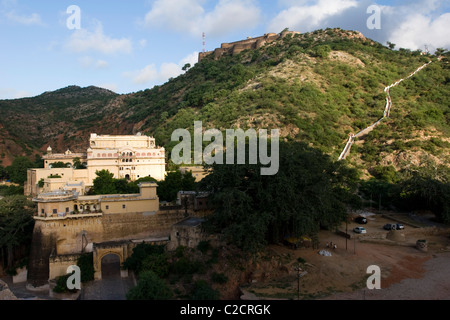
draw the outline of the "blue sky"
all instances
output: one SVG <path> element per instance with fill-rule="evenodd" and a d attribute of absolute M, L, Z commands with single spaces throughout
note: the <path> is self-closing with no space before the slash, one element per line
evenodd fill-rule
<path fill-rule="evenodd" d="M 0 100 L 34 96 L 71 85 L 86 86 L 93 85 L 110 89 L 118 93 L 131 93 L 165 83 L 170 78 L 182 73 L 181 68 L 187 63 L 196 64 L 198 55 L 202 48 L 202 32 L 206 33 L 206 50 L 212 50 L 224 42 L 231 42 L 270 32 L 279 32 L 287 27 L 291 30 L 305 32 L 332 27 L 361 31 L 365 36 L 385 44 L 387 40 L 394 43 L 399 47 L 424 50 L 426 44 L 432 52 L 439 47 L 450 49 L 450 0 L 415 0 L 411 1 L 391 0 L 368 1 L 364 0 L 189 0 L 97 0 L 93 1 L 79 0 L 0 0 Z M 366 13 L 370 5 L 376 5 L 380 10 L 380 29 L 369 29 L 366 22 L 374 12 Z M 72 4 L 80 9 L 80 29 L 69 29 L 66 21 L 73 22 L 73 11 L 66 12 Z"/>

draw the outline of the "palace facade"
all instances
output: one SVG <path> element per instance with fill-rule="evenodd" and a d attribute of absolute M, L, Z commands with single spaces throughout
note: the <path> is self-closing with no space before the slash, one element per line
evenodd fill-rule
<path fill-rule="evenodd" d="M 82 195 L 92 186 L 97 171 L 106 170 L 114 174 L 115 179 L 125 179 L 134 181 L 144 177 L 152 177 L 158 181 L 165 180 L 165 149 L 156 145 L 155 139 L 138 133 L 137 135 L 127 135 L 123 136 L 113 135 L 103 135 L 91 134 L 88 148 L 85 153 L 72 153 L 69 149 L 63 154 L 55 154 L 50 146 L 47 150 L 47 154 L 43 156 L 44 162 L 44 168 L 36 169 L 28 169 L 27 180 L 25 187 L 25 194 L 31 196 L 60 190 L 65 191 L 75 191 Z M 84 165 L 86 169 L 75 169 L 74 164 L 75 159 Z M 67 164 L 67 168 L 53 168 L 54 163 L 61 163 Z"/>

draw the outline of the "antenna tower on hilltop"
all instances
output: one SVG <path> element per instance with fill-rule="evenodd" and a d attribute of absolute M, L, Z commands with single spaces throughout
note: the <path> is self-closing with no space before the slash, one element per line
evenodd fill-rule
<path fill-rule="evenodd" d="M 202 37 L 203 35 L 203 53 L 207 52 L 206 51 L 205 49 L 206 43 L 206 36 L 204 32 L 203 33 Z"/>

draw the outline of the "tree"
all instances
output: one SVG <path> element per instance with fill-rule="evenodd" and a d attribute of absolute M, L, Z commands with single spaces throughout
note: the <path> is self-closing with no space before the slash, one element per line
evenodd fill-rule
<path fill-rule="evenodd" d="M 357 205 L 356 189 L 359 178 L 357 171 L 346 167 L 345 162 L 332 162 L 329 156 L 302 143 L 288 143 L 280 142 L 280 171 L 274 176 L 261 176 L 261 165 L 212 165 L 212 172 L 200 182 L 199 189 L 211 192 L 210 202 L 216 210 L 208 219 L 205 226 L 209 231 L 223 234 L 226 240 L 249 252 L 257 252 L 264 244 L 281 241 L 286 235 L 298 236 L 305 235 L 312 237 L 318 233 L 321 227 L 332 228 L 344 221 L 347 215 L 346 205 L 351 204 Z"/>
<path fill-rule="evenodd" d="M 133 270 L 136 275 L 138 275 L 142 272 L 148 270 L 144 268 L 147 268 L 151 261 L 144 261 L 149 257 L 153 257 L 153 258 L 165 255 L 164 254 L 164 246 L 153 245 L 144 243 L 140 243 L 134 248 L 131 256 L 127 258 L 123 264 L 124 268 L 128 269 Z"/>
<path fill-rule="evenodd" d="M 66 168 L 70 167 L 70 164 L 62 162 L 56 162 L 49 165 L 53 168 Z"/>
<path fill-rule="evenodd" d="M 35 155 L 35 159 L 34 163 L 33 168 L 44 168 L 44 159 L 40 156 L 37 154 Z"/>
<path fill-rule="evenodd" d="M 80 267 L 81 275 L 81 282 L 85 283 L 94 280 L 94 276 L 95 272 L 93 262 L 93 254 L 92 252 L 90 253 L 84 253 L 78 258 L 77 262 L 77 266 Z"/>
<path fill-rule="evenodd" d="M 17 196 L 10 196 L 6 197 L 0 201 L 0 247 L 2 251 L 7 250 L 7 258 L 6 267 L 12 267 L 14 258 L 14 249 L 20 245 L 26 244 L 30 241 L 34 225 L 33 212 L 34 204 L 25 197 L 16 195 Z"/>
<path fill-rule="evenodd" d="M 168 285 L 152 271 L 145 271 L 140 274 L 137 286 L 130 289 L 126 296 L 127 300 L 167 300 L 172 298 L 172 293 Z"/>
<path fill-rule="evenodd" d="M 187 63 L 183 66 L 182 70 L 185 71 L 189 70 L 191 68 L 191 64 L 189 63 Z"/>
<path fill-rule="evenodd" d="M 19 157 L 15 158 L 11 166 L 7 167 L 6 170 L 12 182 L 14 182 L 23 185 L 24 183 L 27 179 L 27 169 L 32 168 L 33 168 L 33 163 L 29 158 L 25 157 Z"/>
<path fill-rule="evenodd" d="M 416 210 L 420 209 L 429 210 L 435 214 L 437 218 L 445 223 L 450 224 L 450 187 L 449 176 L 450 170 L 444 166 L 434 166 L 429 163 L 423 167 L 416 167 L 410 168 L 406 174 L 408 177 L 403 181 L 399 185 L 398 197 L 397 204 L 407 210 Z"/>
<path fill-rule="evenodd" d="M 317 57 L 323 58 L 327 58 L 330 52 L 332 51 L 330 46 L 328 45 L 320 45 L 314 48 L 314 56 Z"/>
<path fill-rule="evenodd" d="M 388 47 L 392 50 L 395 48 L 396 44 L 392 43 L 388 41 L 387 43 Z"/>
<path fill-rule="evenodd" d="M 97 178 L 94 179 L 93 184 L 93 193 L 98 195 L 103 194 L 116 194 L 117 192 L 115 183 L 114 174 L 109 172 L 108 170 L 103 170 L 99 171 L 96 171 Z"/>
<path fill-rule="evenodd" d="M 437 48 L 435 52 L 435 55 L 438 57 L 444 55 L 447 50 L 443 48 Z"/>
<path fill-rule="evenodd" d="M 0 165 L 0 179 L 6 179 L 8 178 L 8 174 L 6 170 L 3 166 Z"/>
<path fill-rule="evenodd" d="M 174 172 L 169 172 L 166 177 L 164 181 L 159 182 L 157 192 L 159 197 L 161 201 L 166 201 L 170 202 L 176 200 L 178 191 L 195 191 L 195 177 L 192 176 L 192 172 L 189 171 L 183 174 L 179 171 Z"/>
<path fill-rule="evenodd" d="M 78 157 L 77 157 L 73 159 L 73 166 L 76 170 L 85 169 L 86 169 L 86 165 L 85 165 L 82 163 L 80 158 Z"/>
<path fill-rule="evenodd" d="M 215 290 L 204 280 L 198 280 L 194 285 L 194 287 L 191 295 L 191 299 L 194 300 L 217 300 L 221 297 L 220 296 L 219 292 Z"/>

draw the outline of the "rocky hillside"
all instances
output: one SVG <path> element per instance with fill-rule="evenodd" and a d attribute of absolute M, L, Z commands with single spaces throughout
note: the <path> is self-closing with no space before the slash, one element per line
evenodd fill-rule
<path fill-rule="evenodd" d="M 126 133 L 133 125 L 118 120 L 115 109 L 122 104 L 122 97 L 108 90 L 95 87 L 80 88 L 75 85 L 52 92 L 46 92 L 36 97 L 14 100 L 0 100 L 0 111 L 2 115 L 0 119 L 0 153 L 3 166 L 9 165 L 15 156 L 30 156 L 34 154 L 42 154 L 50 143 L 55 150 L 64 151 L 68 148 L 73 150 L 86 149 L 86 140 L 91 132 L 97 132 Z"/>
<path fill-rule="evenodd" d="M 429 61 L 434 61 L 421 71 L 390 90 L 392 105 L 389 118 L 369 134 L 356 141 L 347 160 L 354 165 L 366 169 L 381 165 L 399 168 L 420 160 L 423 155 L 431 157 L 441 163 L 449 163 L 450 137 L 449 116 L 450 96 L 448 55 L 440 61 L 436 57 L 405 49 L 393 50 L 365 37 L 359 32 L 336 29 L 327 29 L 303 34 L 289 35 L 255 50 L 246 50 L 238 54 L 226 54 L 218 59 L 208 56 L 185 73 L 161 86 L 127 95 L 117 95 L 104 89 L 71 87 L 28 99 L 0 101 L 0 109 L 3 116 L 0 120 L 0 150 L 4 165 L 14 156 L 42 151 L 50 144 L 59 152 L 68 147 L 75 151 L 79 147 L 83 147 L 90 132 L 102 134 L 132 134 L 140 131 L 156 136 L 158 143 L 170 149 L 175 144 L 170 142 L 171 133 L 178 128 L 193 129 L 193 120 L 201 120 L 206 128 L 226 129 L 231 128 L 279 128 L 284 139 L 306 141 L 337 159 L 345 146 L 350 133 L 356 133 L 383 117 L 386 101 L 385 87 L 405 77 Z"/>

